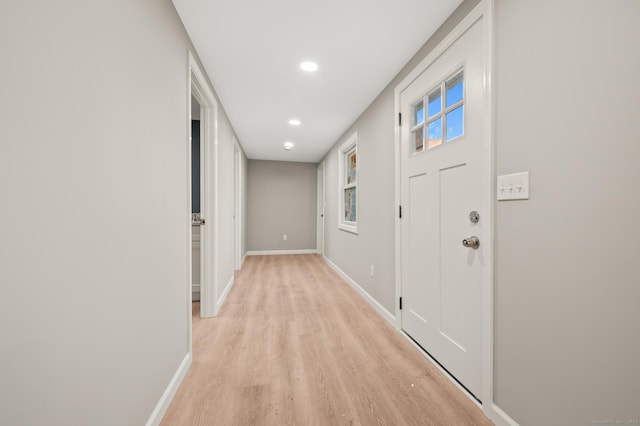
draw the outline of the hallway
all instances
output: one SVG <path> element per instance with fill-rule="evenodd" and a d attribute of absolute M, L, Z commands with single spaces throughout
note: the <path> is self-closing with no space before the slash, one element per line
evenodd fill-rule
<path fill-rule="evenodd" d="M 491 424 L 480 410 L 446 378 L 418 351 L 383 319 L 317 255 L 282 255 L 278 256 L 249 256 L 236 274 L 236 282 L 217 318 L 199 319 L 199 305 L 194 303 L 193 322 L 193 365 L 164 418 L 163 425 L 396 425 Z"/>

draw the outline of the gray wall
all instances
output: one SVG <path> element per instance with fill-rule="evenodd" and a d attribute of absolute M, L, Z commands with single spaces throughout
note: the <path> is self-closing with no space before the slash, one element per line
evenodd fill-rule
<path fill-rule="evenodd" d="M 248 189 L 247 194 L 247 242 L 249 251 L 287 250 L 307 250 L 316 248 L 316 164 L 308 163 L 272 161 L 249 160 L 247 174 Z M 287 241 L 283 240 L 282 235 L 287 234 Z"/>
<path fill-rule="evenodd" d="M 548 2 L 517 2 L 502 0 L 496 4 L 497 66 L 497 174 L 530 170 L 531 200 L 523 202 L 501 202 L 497 204 L 495 383 L 497 404 L 523 425 L 582 425 L 591 420 L 617 420 L 640 419 L 640 279 L 638 275 L 638 251 L 633 242 L 640 240 L 637 213 L 640 209 L 640 120 L 640 87 L 634 79 L 640 74 L 640 2 L 634 0 L 603 2 L 564 1 Z"/>
<path fill-rule="evenodd" d="M 188 166 L 188 38 L 170 0 L 143 2 L 116 0 L 46 2 L 3 0 L 0 18 L 0 55 L 4 59 L 0 81 L 0 197 L 3 207 L 0 211 L 0 337 L 0 424 L 58 425 L 63 424 L 144 425 L 187 352 L 189 243 Z M 226 179 L 232 131 L 223 110 L 220 115 L 220 179 Z M 233 272 L 232 264 L 222 256 L 217 273 L 227 281 Z M 220 203 L 228 203 L 230 190 L 220 187 Z M 226 230 L 232 217 L 223 217 L 219 229 Z M 227 247 L 227 234 L 220 236 L 220 247 Z"/>
<path fill-rule="evenodd" d="M 619 0 L 611 2 L 520 2 L 496 0 L 497 173 L 531 172 L 531 200 L 497 203 L 495 326 L 495 402 L 521 425 L 586 425 L 591 420 L 631 420 L 640 418 L 640 368 L 636 365 L 640 355 L 638 304 L 640 297 L 637 250 L 630 242 L 640 240 L 640 228 L 633 223 L 640 204 L 638 161 L 640 157 L 638 106 L 640 87 L 633 80 L 640 72 L 640 56 L 636 53 L 640 42 L 640 2 Z M 394 265 L 394 113 L 393 89 L 478 1 L 466 1 L 342 136 L 325 158 L 327 168 L 325 254 L 390 312 L 395 310 Z M 359 131 L 359 236 L 337 229 L 337 147 L 355 131 Z M 370 263 L 375 265 L 376 277 L 368 276 Z"/>

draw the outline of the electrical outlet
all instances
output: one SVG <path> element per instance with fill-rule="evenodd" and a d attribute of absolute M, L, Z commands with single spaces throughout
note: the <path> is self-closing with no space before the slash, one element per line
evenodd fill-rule
<path fill-rule="evenodd" d="M 514 174 L 498 176 L 497 179 L 497 200 L 522 200 L 529 199 L 529 172 L 523 172 Z"/>
<path fill-rule="evenodd" d="M 283 234 L 282 238 L 283 238 L 284 241 L 287 241 L 288 237 L 287 234 Z"/>
<path fill-rule="evenodd" d="M 374 267 L 374 265 L 370 265 L 370 276 L 373 277 L 375 276 Z"/>

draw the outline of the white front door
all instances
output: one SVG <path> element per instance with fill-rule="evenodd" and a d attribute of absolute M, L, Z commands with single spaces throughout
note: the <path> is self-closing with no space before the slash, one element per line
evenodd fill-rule
<path fill-rule="evenodd" d="M 402 328 L 408 334 L 476 397 L 480 397 L 481 385 L 482 275 L 488 253 L 484 254 L 482 242 L 487 236 L 483 229 L 482 194 L 484 131 L 483 107 L 485 109 L 483 26 L 477 22 L 450 46 L 410 84 L 400 92 L 401 131 L 401 206 Z M 473 236 L 480 240 L 479 248 L 463 246 L 463 240 Z M 479 221 L 475 223 L 469 218 L 472 211 L 479 212 Z"/>

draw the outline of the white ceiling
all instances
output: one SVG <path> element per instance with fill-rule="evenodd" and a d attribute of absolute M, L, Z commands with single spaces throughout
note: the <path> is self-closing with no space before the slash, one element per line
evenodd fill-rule
<path fill-rule="evenodd" d="M 172 0 L 186 28 L 247 155 L 251 159 L 318 162 L 337 140 L 463 0 Z M 316 61 L 319 66 L 318 71 L 311 74 L 300 71 L 299 63 L 306 60 Z M 288 126 L 288 119 L 296 117 L 303 122 L 298 128 Z M 282 149 L 285 141 L 292 141 L 296 147 L 289 152 Z"/>

